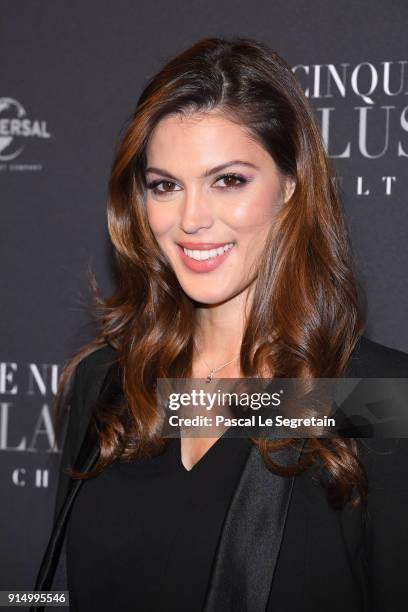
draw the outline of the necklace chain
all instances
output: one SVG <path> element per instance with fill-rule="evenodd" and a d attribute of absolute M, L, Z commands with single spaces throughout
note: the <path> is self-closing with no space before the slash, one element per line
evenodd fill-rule
<path fill-rule="evenodd" d="M 240 353 L 237 354 L 234 358 L 220 366 L 216 368 L 211 368 L 207 363 L 201 353 L 199 349 L 195 340 L 193 339 L 194 343 L 199 354 L 206 367 L 208 368 L 209 372 L 208 376 L 206 378 L 206 382 L 210 383 L 212 381 L 214 373 L 215 373 L 222 369 L 233 362 L 234 361 L 239 357 Z"/>

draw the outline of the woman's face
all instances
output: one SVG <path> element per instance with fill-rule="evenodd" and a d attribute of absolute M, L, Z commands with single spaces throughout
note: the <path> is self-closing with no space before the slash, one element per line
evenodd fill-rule
<path fill-rule="evenodd" d="M 233 298 L 247 289 L 256 277 L 256 264 L 263 250 L 268 231 L 273 223 L 276 212 L 290 195 L 292 183 L 285 182 L 271 156 L 256 142 L 246 134 L 244 128 L 215 113 L 193 114 L 187 119 L 180 116 L 167 116 L 159 122 L 151 135 L 147 148 L 147 213 L 150 226 L 162 251 L 166 255 L 183 290 L 191 299 L 204 304 L 217 304 Z"/>

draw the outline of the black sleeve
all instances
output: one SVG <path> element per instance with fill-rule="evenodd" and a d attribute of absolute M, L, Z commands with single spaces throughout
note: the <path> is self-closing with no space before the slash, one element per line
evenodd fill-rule
<path fill-rule="evenodd" d="M 367 506 L 367 535 L 371 604 L 371 612 L 398 612 L 407 609 L 408 547 L 408 438 L 364 440 L 369 456 L 367 473 L 369 484 Z"/>

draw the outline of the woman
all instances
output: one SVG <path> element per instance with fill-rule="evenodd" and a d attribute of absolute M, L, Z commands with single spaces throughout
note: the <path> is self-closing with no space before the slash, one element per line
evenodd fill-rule
<path fill-rule="evenodd" d="M 407 505 L 408 452 L 405 439 L 379 441 L 342 438 L 279 439 L 230 437 L 169 439 L 159 436 L 155 389 L 157 378 L 232 378 L 405 377 L 408 373 L 408 355 L 364 338 L 365 306 L 353 269 L 339 197 L 311 109 L 288 64 L 266 46 L 251 40 L 206 38 L 173 59 L 148 83 L 116 152 L 109 184 L 108 223 L 117 265 L 117 289 L 109 299 L 98 298 L 100 331 L 96 339 L 71 359 L 62 372 L 58 403 L 66 405 L 68 381 L 73 379 L 68 427 L 63 448 L 53 530 L 37 579 L 36 589 L 69 589 L 71 610 L 294 611 L 394 611 L 402 609 L 404 553 L 408 538 L 403 519 Z"/>

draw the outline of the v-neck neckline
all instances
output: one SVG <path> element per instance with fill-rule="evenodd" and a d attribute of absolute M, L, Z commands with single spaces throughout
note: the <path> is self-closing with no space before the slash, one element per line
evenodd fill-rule
<path fill-rule="evenodd" d="M 194 464 L 190 469 L 186 468 L 183 462 L 182 457 L 182 452 L 181 437 L 177 437 L 177 457 L 179 465 L 182 471 L 190 475 L 195 469 L 199 467 L 200 464 L 205 463 L 206 458 L 214 449 L 218 445 L 219 447 L 220 440 L 223 438 L 224 434 L 218 438 L 207 450 Z"/>
<path fill-rule="evenodd" d="M 200 471 L 203 469 L 212 458 L 217 456 L 225 447 L 225 440 L 230 440 L 229 445 L 234 438 L 230 435 L 233 433 L 229 430 L 235 429 L 230 427 L 220 436 L 217 439 L 190 469 L 186 468 L 182 461 L 181 448 L 181 437 L 177 437 L 174 444 L 175 452 L 175 457 L 178 469 L 182 473 L 188 476 Z M 233 447 L 237 444 L 237 440 L 236 441 Z M 248 440 L 246 440 L 247 444 Z M 241 442 L 242 444 L 242 437 Z"/>

